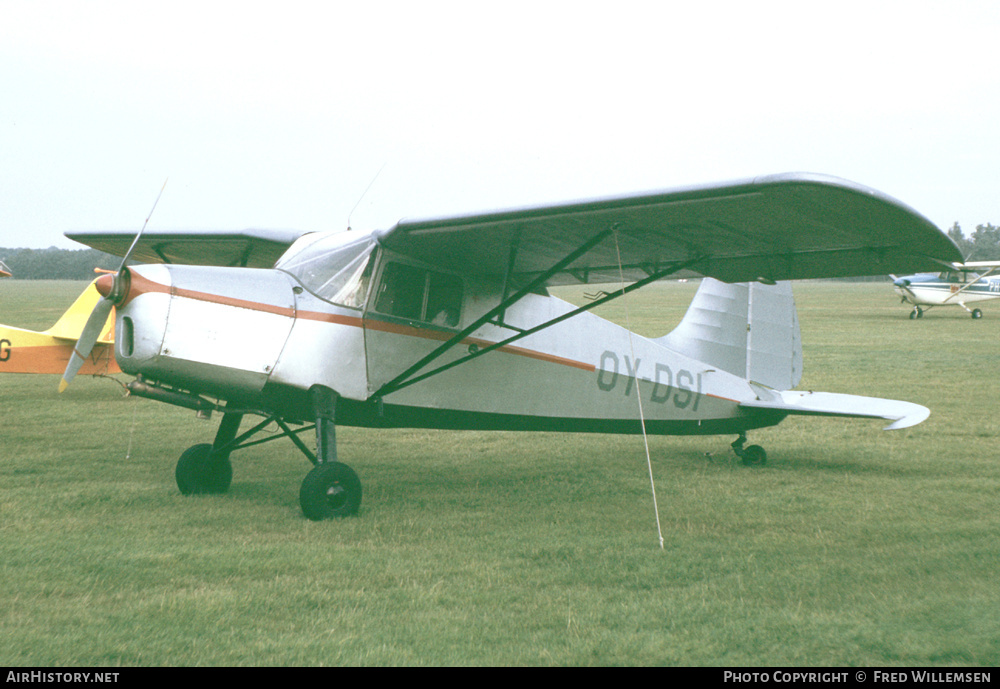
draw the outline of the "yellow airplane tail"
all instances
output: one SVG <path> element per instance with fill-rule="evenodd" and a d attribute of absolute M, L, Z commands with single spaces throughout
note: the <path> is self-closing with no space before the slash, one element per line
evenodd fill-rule
<path fill-rule="evenodd" d="M 96 280 L 91 283 L 62 315 L 53 326 L 43 333 L 57 338 L 77 340 L 97 302 L 102 298 L 95 288 Z M 108 344 L 113 342 L 114 324 L 114 312 L 112 311 L 98 339 L 98 343 Z"/>
<path fill-rule="evenodd" d="M 101 297 L 92 282 L 50 329 L 38 332 L 0 324 L 0 373 L 43 373 L 62 374 L 65 370 L 77 341 L 94 306 Z M 113 309 L 94 349 L 80 370 L 84 374 L 106 374 L 120 372 L 113 355 L 114 313 Z"/>

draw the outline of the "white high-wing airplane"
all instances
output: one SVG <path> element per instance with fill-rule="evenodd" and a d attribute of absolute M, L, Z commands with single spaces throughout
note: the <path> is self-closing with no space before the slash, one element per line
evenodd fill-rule
<path fill-rule="evenodd" d="M 982 317 L 982 311 L 978 308 L 969 308 L 969 304 L 1000 298 L 1000 277 L 997 273 L 1000 268 L 1000 261 L 981 261 L 979 262 L 956 263 L 940 273 L 910 275 L 898 278 L 892 274 L 895 291 L 902 297 L 902 301 L 914 305 L 910 315 L 911 319 L 921 318 L 924 312 L 935 306 L 958 305 L 967 311 L 974 320 Z"/>
<path fill-rule="evenodd" d="M 363 491 L 357 474 L 337 459 L 335 425 L 640 433 L 639 396 L 649 434 L 737 434 L 734 450 L 749 465 L 767 460 L 763 448 L 745 445 L 748 430 L 775 425 L 791 414 L 885 418 L 897 429 L 921 422 L 930 412 L 917 404 L 845 394 L 794 391 L 803 371 L 799 324 L 788 280 L 928 270 L 961 258 L 951 240 L 917 212 L 873 190 L 830 177 L 795 174 L 625 197 L 431 220 L 402 222 L 385 231 L 297 234 L 273 232 L 158 234 L 133 238 L 119 234 L 68 234 L 80 242 L 125 257 L 120 271 L 97 282 L 103 296 L 91 319 L 101 323 L 116 306 L 115 354 L 122 371 L 137 377 L 128 386 L 133 394 L 204 412 L 223 412 L 214 442 L 192 446 L 180 456 L 175 475 L 182 494 L 226 492 L 233 477 L 229 454 L 240 448 L 287 435 L 315 465 L 302 483 L 299 500 L 306 517 L 316 520 L 357 513 Z M 643 338 L 589 313 L 590 309 L 658 279 L 705 276 L 681 325 L 661 339 Z M 549 294 L 547 287 L 578 283 L 613 284 L 606 295 L 579 309 Z M 76 348 L 83 359 L 99 326 L 87 326 Z M 258 441 L 250 438 L 274 423 L 284 432 Z M 298 436 L 315 428 L 315 454 Z M 263 419 L 241 433 L 242 418 L 250 413 Z M 64 388 L 80 364 L 74 358 L 63 377 Z M 131 256 L 153 263 L 124 267 Z"/>

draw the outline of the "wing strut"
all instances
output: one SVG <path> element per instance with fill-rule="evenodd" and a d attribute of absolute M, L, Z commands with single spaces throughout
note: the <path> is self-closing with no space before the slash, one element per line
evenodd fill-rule
<path fill-rule="evenodd" d="M 594 247 L 612 233 L 610 228 L 597 234 L 552 267 L 512 295 L 502 300 L 499 305 L 488 312 L 407 369 L 391 381 L 382 386 L 372 397 L 382 397 L 405 386 L 403 382 L 412 375 L 456 345 L 461 343 L 464 339 L 497 316 L 504 313 L 508 307 L 539 287 L 550 277 L 564 268 Z M 515 254 L 512 250 L 510 260 L 515 259 Z M 405 384 L 412 384 L 412 380 Z"/>
<path fill-rule="evenodd" d="M 511 277 L 513 272 L 521 237 L 521 230 L 519 227 L 513 234 L 507 263 L 505 269 L 503 281 L 502 298 L 501 302 L 506 301 L 509 294 L 511 283 Z M 505 308 L 498 313 L 497 318 L 498 322 L 502 324 L 504 320 Z"/>
<path fill-rule="evenodd" d="M 997 267 L 993 267 L 986 272 L 979 276 L 974 280 L 966 284 L 960 289 L 947 297 L 944 302 L 949 302 L 965 292 L 975 285 L 986 280 L 992 276 L 998 269 Z M 955 300 L 960 303 L 960 300 Z"/>
<path fill-rule="evenodd" d="M 417 376 L 412 375 L 461 342 L 466 337 L 528 293 L 536 286 L 569 263 L 613 231 L 608 230 L 603 232 L 538 278 L 528 286 L 504 301 L 454 337 L 443 344 L 391 381 L 380 388 L 372 397 L 380 398 L 498 349 L 629 293 L 654 281 L 662 279 L 706 258 L 702 256 L 682 262 L 676 262 L 663 269 L 650 273 L 647 277 L 604 296 L 592 302 L 531 328 L 520 331 L 511 337 L 479 349 L 461 358 Z"/>

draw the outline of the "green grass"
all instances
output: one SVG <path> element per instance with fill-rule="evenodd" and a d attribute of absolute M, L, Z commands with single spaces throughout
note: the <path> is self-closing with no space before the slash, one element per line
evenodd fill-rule
<path fill-rule="evenodd" d="M 235 484 L 226 496 L 181 497 L 173 481 L 174 465 L 184 447 L 212 439 L 217 423 L 196 422 L 194 413 L 124 396 L 112 380 L 81 377 L 60 397 L 55 376 L 0 376 L 0 665 L 51 665 L 983 665 L 1000 664 L 1000 525 L 997 382 L 1000 378 L 1000 309 L 987 306 L 981 321 L 941 308 L 914 322 L 886 285 L 804 283 L 796 286 L 805 347 L 805 388 L 895 397 L 929 405 L 932 417 L 915 428 L 883 433 L 878 422 L 797 418 L 750 436 L 769 450 L 767 467 L 745 469 L 727 448 L 733 437 L 653 438 L 650 446 L 666 548 L 659 548 L 641 438 L 616 436 L 339 429 L 340 457 L 357 470 L 366 487 L 360 517 L 335 522 L 309 523 L 298 510 L 298 487 L 309 465 L 287 441 L 268 444 L 234 454 Z M 83 283 L 0 282 L 0 322 L 45 329 L 75 297 Z M 629 296 L 629 320 L 640 333 L 662 335 L 680 318 L 696 286 L 667 283 Z M 620 303 L 605 306 L 604 315 L 623 321 Z"/>

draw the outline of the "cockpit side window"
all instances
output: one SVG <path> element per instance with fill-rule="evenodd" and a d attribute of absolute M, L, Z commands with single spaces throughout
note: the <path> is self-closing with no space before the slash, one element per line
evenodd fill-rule
<path fill-rule="evenodd" d="M 390 262 L 384 267 L 374 303 L 374 310 L 385 315 L 451 328 L 458 327 L 464 291 L 462 280 L 455 276 L 428 270 L 401 263 Z"/>
<path fill-rule="evenodd" d="M 388 263 L 382 273 L 382 278 L 374 310 L 384 314 L 414 320 L 422 320 L 426 277 L 426 271 L 400 263 Z"/>
<path fill-rule="evenodd" d="M 450 327 L 457 327 L 460 319 L 460 311 L 464 290 L 462 281 L 456 276 L 431 272 L 429 278 L 426 313 L 426 319 L 435 325 Z"/>

